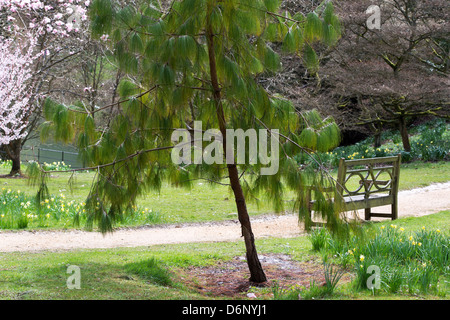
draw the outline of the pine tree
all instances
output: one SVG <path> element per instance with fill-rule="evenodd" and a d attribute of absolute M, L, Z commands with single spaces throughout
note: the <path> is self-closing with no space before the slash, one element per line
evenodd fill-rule
<path fill-rule="evenodd" d="M 303 58 L 312 72 L 317 72 L 317 56 L 314 49 L 316 44 L 333 46 L 339 38 L 339 22 L 334 14 L 331 2 L 325 1 L 313 12 L 308 14 L 279 12 L 279 0 L 186 0 L 172 1 L 168 7 L 161 7 L 159 1 L 146 0 L 124 6 L 112 0 L 94 0 L 89 8 L 93 35 L 98 37 L 108 35 L 117 64 L 128 76 L 119 84 L 119 111 L 108 127 L 101 130 L 96 129 L 93 119 L 93 114 L 113 107 L 108 105 L 90 112 L 82 106 L 66 106 L 47 100 L 45 110 L 47 120 L 42 129 L 43 137 L 53 129 L 55 136 L 65 141 L 76 140 L 83 162 L 98 173 L 86 203 L 91 223 L 97 222 L 102 232 L 112 231 L 114 221 L 132 207 L 138 197 L 150 189 L 160 190 L 164 179 L 178 186 L 189 186 L 194 179 L 206 179 L 212 183 L 227 179 L 234 195 L 246 249 L 246 256 L 252 282 L 266 282 L 266 276 L 259 261 L 245 199 L 255 200 L 262 198 L 273 203 L 276 210 L 283 210 L 283 192 L 289 188 L 297 191 L 296 205 L 299 210 L 304 204 L 304 185 L 324 179 L 319 174 L 307 175 L 308 170 L 299 166 L 293 157 L 300 151 L 327 150 L 339 144 L 339 130 L 332 118 L 322 119 L 315 110 L 300 114 L 289 101 L 279 96 L 272 96 L 256 81 L 259 74 L 280 72 L 280 59 L 273 44 L 282 44 L 283 51 Z M 202 121 L 202 133 L 209 129 L 218 129 L 223 138 L 223 158 L 227 153 L 226 129 L 263 129 L 268 138 L 275 136 L 274 130 L 280 130 L 276 137 L 280 147 L 277 156 L 280 160 L 278 172 L 271 175 L 261 175 L 263 164 L 250 161 L 248 149 L 245 163 L 209 164 L 175 164 L 171 157 L 172 148 L 171 133 L 178 128 L 187 128 L 194 137 L 194 121 Z M 197 147 L 210 144 L 203 141 L 193 141 L 192 152 L 195 158 Z M 40 195 L 46 190 L 43 183 Z M 43 179 L 49 174 L 44 172 Z"/>

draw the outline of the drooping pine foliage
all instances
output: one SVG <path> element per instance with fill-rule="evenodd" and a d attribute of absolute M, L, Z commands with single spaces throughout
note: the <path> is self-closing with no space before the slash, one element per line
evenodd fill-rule
<path fill-rule="evenodd" d="M 261 164 L 239 164 L 241 184 L 248 199 L 271 201 L 276 210 L 284 210 L 283 195 L 287 189 L 296 190 L 297 197 L 294 208 L 304 207 L 304 186 L 312 184 L 329 184 L 330 180 L 319 171 L 302 167 L 292 158 L 300 151 L 325 151 L 339 144 L 339 130 L 332 118 L 322 119 L 316 111 L 299 113 L 290 102 L 282 97 L 270 95 L 257 81 L 259 74 L 280 72 L 280 58 L 274 48 L 274 43 L 281 43 L 284 51 L 298 56 L 312 72 L 316 72 L 319 64 L 314 47 L 318 42 L 327 45 L 334 45 L 340 36 L 339 22 L 334 14 L 331 2 L 325 1 L 313 13 L 297 13 L 279 12 L 279 0 L 181 0 L 172 2 L 166 7 L 160 7 L 160 1 L 143 0 L 124 5 L 112 0 L 94 0 L 89 8 L 93 35 L 99 37 L 108 34 L 115 62 L 127 76 L 118 87 L 120 98 L 119 111 L 107 128 L 96 128 L 93 115 L 81 105 L 67 107 L 48 100 L 45 106 L 46 121 L 42 129 L 43 137 L 51 132 L 64 141 L 76 141 L 83 161 L 87 167 L 95 168 L 97 175 L 86 203 L 92 218 L 90 222 L 97 222 L 102 232 L 111 231 L 115 219 L 132 207 L 137 198 L 150 189 L 160 190 L 164 179 L 178 186 L 189 186 L 193 178 L 202 178 L 218 182 L 227 178 L 227 165 L 175 165 L 171 159 L 171 133 L 178 128 L 192 128 L 194 121 L 203 121 L 203 130 L 219 128 L 214 85 L 211 80 L 207 33 L 212 32 L 217 73 L 226 126 L 231 129 L 265 129 L 270 138 L 270 129 L 279 129 L 279 171 L 274 175 L 260 175 Z M 95 111 L 101 112 L 112 106 L 106 106 Z M 331 209 L 325 216 L 334 217 Z"/>

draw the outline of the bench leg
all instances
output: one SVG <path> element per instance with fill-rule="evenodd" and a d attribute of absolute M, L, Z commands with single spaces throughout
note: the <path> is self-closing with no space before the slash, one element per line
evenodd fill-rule
<path fill-rule="evenodd" d="M 398 208 L 396 200 L 391 206 L 392 218 L 392 220 L 396 220 L 398 217 Z"/>
<path fill-rule="evenodd" d="M 365 220 L 370 220 L 371 218 L 371 208 L 366 208 L 365 211 Z"/>
<path fill-rule="evenodd" d="M 311 189 L 308 189 L 306 192 L 306 197 L 305 202 L 306 200 L 307 208 L 308 212 L 305 218 L 304 225 L 305 223 L 305 229 L 306 231 L 310 231 L 312 226 L 312 212 L 311 193 Z"/>
<path fill-rule="evenodd" d="M 312 219 L 312 213 L 311 204 L 308 204 L 308 212 L 306 216 L 304 221 L 305 229 L 306 231 L 310 231 L 312 226 L 313 226 Z"/>

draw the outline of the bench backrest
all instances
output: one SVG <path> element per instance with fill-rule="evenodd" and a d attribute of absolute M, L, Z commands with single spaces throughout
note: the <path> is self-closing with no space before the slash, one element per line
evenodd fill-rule
<path fill-rule="evenodd" d="M 365 198 L 369 198 L 371 194 L 384 193 L 395 196 L 398 192 L 399 177 L 401 157 L 399 154 L 398 156 L 350 160 L 340 159 L 337 179 L 336 192 L 343 197 L 350 196 L 359 196 L 364 195 Z"/>

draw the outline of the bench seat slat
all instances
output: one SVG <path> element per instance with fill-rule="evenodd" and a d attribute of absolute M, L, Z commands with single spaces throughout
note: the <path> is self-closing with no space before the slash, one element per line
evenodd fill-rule
<path fill-rule="evenodd" d="M 362 209 L 374 207 L 387 205 L 392 204 L 393 199 L 393 195 L 384 195 L 374 194 L 369 198 L 365 200 L 364 195 L 348 196 L 342 197 L 345 203 L 345 207 L 347 211 L 357 210 Z M 314 204 L 317 202 L 313 200 L 311 203 L 314 211 Z M 335 201 L 332 198 L 331 201 Z"/>
<path fill-rule="evenodd" d="M 358 198 L 352 197 L 346 197 L 344 198 L 345 202 L 345 208 L 349 211 L 375 207 L 387 205 L 392 204 L 393 200 L 393 196 L 391 195 L 387 195 L 383 196 L 379 195 L 374 195 L 367 199 L 364 199 L 364 197 L 358 196 Z"/>

